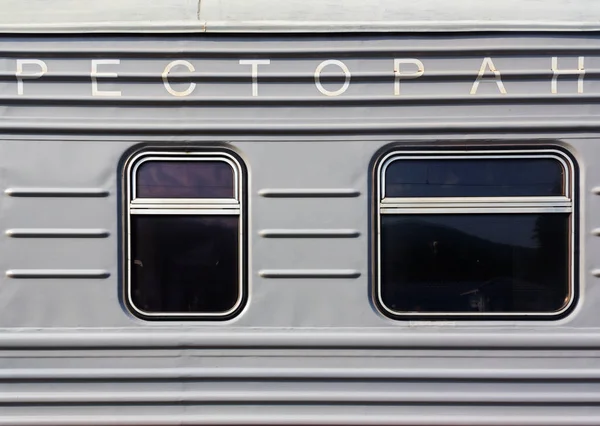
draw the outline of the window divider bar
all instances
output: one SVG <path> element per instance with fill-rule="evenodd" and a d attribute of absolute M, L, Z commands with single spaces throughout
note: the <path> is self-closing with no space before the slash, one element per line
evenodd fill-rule
<path fill-rule="evenodd" d="M 379 210 L 380 214 L 470 214 L 491 214 L 495 213 L 499 214 L 538 213 L 572 213 L 572 207 L 546 207 L 542 206 L 534 207 L 484 207 L 480 206 L 466 207 L 451 207 L 447 206 L 429 207 L 396 207 L 382 206 Z"/>
<path fill-rule="evenodd" d="M 129 204 L 136 206 L 140 205 L 171 204 L 175 205 L 188 204 L 196 206 L 208 204 L 213 205 L 239 205 L 240 201 L 234 198 L 185 198 L 137 198 L 132 200 Z"/>
<path fill-rule="evenodd" d="M 171 210 L 174 209 L 187 210 L 191 209 L 196 210 L 206 210 L 204 209 L 213 210 L 217 209 L 222 210 L 240 210 L 240 203 L 232 204 L 171 204 L 173 203 L 165 204 L 161 204 L 146 203 L 142 204 L 135 204 L 137 205 L 130 204 L 130 210 L 137 209 L 152 209 L 156 210 L 163 209 Z"/>
<path fill-rule="evenodd" d="M 508 202 L 517 203 L 566 203 L 570 204 L 572 201 L 569 197 L 561 196 L 529 196 L 527 197 L 386 197 L 381 200 L 381 204 L 401 204 L 434 203 L 438 204 L 451 203 L 467 203 L 472 204 L 495 203 L 504 203 Z"/>
<path fill-rule="evenodd" d="M 507 202 L 505 203 L 455 203 L 451 204 L 437 203 L 397 203 L 382 204 L 380 208 L 460 208 L 510 208 L 514 207 L 527 208 L 568 208 L 572 207 L 572 203 L 513 203 Z"/>
<path fill-rule="evenodd" d="M 128 212 L 132 215 L 241 215 L 241 208 L 234 209 L 208 208 L 199 208 L 201 209 L 193 208 L 131 208 Z"/>
<path fill-rule="evenodd" d="M 403 209 L 412 208 L 446 208 L 450 209 L 461 208 L 490 208 L 494 209 L 515 208 L 572 208 L 572 201 L 565 197 L 518 197 L 494 198 L 490 197 L 486 198 L 461 198 L 455 197 L 453 198 L 384 198 L 380 203 L 380 208 L 399 208 Z"/>

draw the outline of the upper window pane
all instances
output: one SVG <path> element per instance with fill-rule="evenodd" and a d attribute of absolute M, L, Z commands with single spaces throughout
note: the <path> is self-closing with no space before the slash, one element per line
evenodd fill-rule
<path fill-rule="evenodd" d="M 136 197 L 141 198 L 235 198 L 234 183 L 234 173 L 232 167 L 224 161 L 163 161 L 147 161 L 141 164 L 137 171 L 136 180 Z"/>
<path fill-rule="evenodd" d="M 515 158 L 495 159 L 476 158 L 478 159 L 429 159 L 417 160 L 405 159 L 395 161 L 388 166 L 385 175 L 385 197 L 497 197 L 520 196 L 557 196 L 564 195 L 564 168 L 559 161 L 549 158 Z"/>

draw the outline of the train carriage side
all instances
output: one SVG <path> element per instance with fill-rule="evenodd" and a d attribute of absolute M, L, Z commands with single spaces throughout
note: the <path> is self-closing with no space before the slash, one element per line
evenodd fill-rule
<path fill-rule="evenodd" d="M 1 268 L 5 272 L 0 284 L 0 425 L 550 425 L 600 425 L 600 318 L 597 314 L 600 241 L 599 95 L 600 41 L 594 33 L 537 33 L 217 35 L 5 35 L 0 38 L 0 178 Z"/>

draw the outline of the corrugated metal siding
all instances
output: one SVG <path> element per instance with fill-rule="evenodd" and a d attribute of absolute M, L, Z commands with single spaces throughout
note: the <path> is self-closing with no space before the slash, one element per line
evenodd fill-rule
<path fill-rule="evenodd" d="M 9 131 L 87 131 L 142 133 L 149 131 L 167 134 L 194 132 L 281 133 L 344 133 L 450 131 L 463 130 L 494 131 L 500 126 L 514 130 L 552 130 L 595 129 L 600 88 L 598 82 L 600 45 L 595 37 L 562 36 L 552 37 L 465 37 L 401 38 L 397 37 L 267 38 L 134 39 L 92 38 L 70 43 L 66 39 L 32 38 L 6 40 L 0 44 L 1 71 L 4 82 L 0 92 L 0 101 L 6 106 L 0 121 L 0 128 Z M 314 83 L 314 70 L 323 60 L 343 60 L 352 74 L 350 86 L 342 96 L 330 97 L 320 94 Z M 181 66 L 173 71 L 173 81 L 179 76 L 184 81 L 178 90 L 186 90 L 190 76 L 197 84 L 196 90 L 188 97 L 173 97 L 165 89 L 160 75 L 168 64 L 175 60 L 187 60 L 197 69 L 193 73 Z M 48 74 L 40 80 L 24 80 L 24 95 L 19 97 L 14 76 L 17 58 L 36 58 L 47 62 Z M 394 58 L 414 58 L 423 62 L 426 72 L 421 78 L 401 82 L 401 96 L 394 96 Z M 585 56 L 584 93 L 578 95 L 576 80 L 563 76 L 559 78 L 557 95 L 551 93 L 551 60 L 559 56 L 559 69 L 577 69 L 577 56 Z M 91 96 L 91 59 L 120 59 L 120 65 L 100 65 L 98 71 L 118 73 L 118 79 L 99 79 L 100 90 L 121 90 L 122 97 Z M 502 96 L 494 83 L 481 84 L 476 95 L 469 94 L 485 57 L 491 57 L 495 66 L 501 71 L 507 94 Z M 239 65 L 241 59 L 270 59 L 272 64 L 259 66 L 259 95 L 253 98 L 249 65 Z M 342 75 L 334 64 L 324 70 L 324 74 Z M 336 91 L 342 84 L 338 81 L 324 85 Z M 407 73 L 414 70 L 410 65 L 404 65 Z"/>
<path fill-rule="evenodd" d="M 0 283 L 0 425 L 258 424 L 515 425 L 600 425 L 600 322 L 597 306 L 600 296 L 595 270 L 599 267 L 600 240 L 597 236 L 600 176 L 598 134 L 598 79 L 600 45 L 594 37 L 354 37 L 348 38 L 78 38 L 5 38 L 0 41 L 0 130 L 4 133 L 0 142 L 0 227 L 9 234 L 0 239 L 0 270 L 7 271 Z M 581 248 L 579 306 L 569 318 L 554 322 L 444 323 L 438 324 L 395 322 L 380 315 L 370 303 L 370 164 L 377 150 L 393 142 L 429 145 L 437 141 L 461 145 L 503 143 L 557 143 L 572 151 L 581 169 L 579 193 Z M 227 323 L 148 323 L 134 318 L 121 307 L 120 159 L 129 148 L 149 140 L 176 145 L 194 142 L 233 146 L 247 163 L 250 180 L 250 302 L 241 316 Z M 349 90 L 339 97 L 325 97 L 314 86 L 314 70 L 326 59 L 342 60 L 353 74 Z M 166 93 L 160 76 L 167 63 L 184 58 L 195 65 L 196 92 L 179 99 Z M 91 97 L 90 60 L 121 59 L 121 64 L 102 67 L 102 71 L 120 73 L 114 81 L 99 80 L 101 90 L 121 90 L 120 98 Z M 24 96 L 18 96 L 14 73 L 17 58 L 44 59 L 50 71 L 42 79 L 24 81 Z M 574 68 L 578 56 L 585 56 L 584 94 L 577 94 L 577 79 L 560 77 L 557 96 L 551 90 L 551 56 L 560 56 L 560 68 Z M 401 95 L 394 96 L 393 58 L 418 58 L 425 64 L 425 76 L 401 83 Z M 469 94 L 484 57 L 491 57 L 501 73 L 508 94 L 500 94 L 495 83 L 481 83 L 477 95 Z M 253 98 L 249 66 L 239 65 L 239 59 L 271 59 L 271 64 L 260 67 L 258 96 Z M 322 238 L 296 238 L 298 232 L 308 234 L 320 229 Z M 323 83 L 335 90 L 341 82 Z"/>

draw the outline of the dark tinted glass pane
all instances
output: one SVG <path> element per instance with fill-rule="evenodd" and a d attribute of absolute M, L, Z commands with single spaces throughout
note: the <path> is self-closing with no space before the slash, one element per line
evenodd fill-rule
<path fill-rule="evenodd" d="M 447 312 L 451 313 L 474 312 L 538 312 L 554 312 L 564 306 L 568 292 L 568 256 L 569 214 L 492 214 L 466 215 L 382 215 L 381 289 L 383 302 L 388 308 L 403 312 Z"/>
<path fill-rule="evenodd" d="M 389 165 L 385 174 L 386 197 L 470 197 L 479 196 L 490 197 L 513 196 L 555 196 L 564 194 L 564 171 L 561 163 L 553 159 L 446 159 L 442 160 L 399 160 Z"/>
<path fill-rule="evenodd" d="M 210 313 L 225 312 L 234 306 L 238 297 L 239 270 L 238 261 L 238 216 L 157 216 L 135 215 L 132 218 L 132 297 L 136 308 L 153 313 L 185 312 L 190 313 Z"/>
<path fill-rule="evenodd" d="M 234 198 L 234 177 L 232 167 L 227 163 L 220 161 L 147 161 L 138 168 L 136 180 L 137 190 L 137 197 L 144 198 Z"/>

